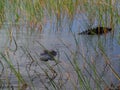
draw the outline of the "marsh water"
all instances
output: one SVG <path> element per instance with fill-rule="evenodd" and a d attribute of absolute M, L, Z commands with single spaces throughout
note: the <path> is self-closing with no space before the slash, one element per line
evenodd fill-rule
<path fill-rule="evenodd" d="M 15 24 L 9 24 L 5 22 L 1 28 L 0 33 L 0 50 L 4 55 L 8 56 L 9 60 L 15 68 L 22 76 L 25 81 L 28 85 L 27 90 L 46 90 L 45 86 L 50 88 L 50 90 L 52 90 L 52 85 L 50 85 L 51 82 L 46 73 L 50 75 L 50 77 L 53 77 L 53 81 L 59 86 L 61 85 L 61 90 L 65 88 L 70 90 L 74 90 L 74 84 L 78 83 L 78 77 L 71 63 L 72 62 L 76 61 L 79 67 L 83 73 L 85 77 L 89 80 L 90 84 L 94 90 L 96 90 L 96 86 L 94 80 L 93 81 L 94 76 L 98 76 L 97 78 L 99 77 L 98 81 L 101 85 L 100 86 L 104 88 L 106 86 L 101 82 L 105 81 L 109 86 L 112 83 L 116 85 L 120 83 L 119 79 L 117 78 L 116 73 L 120 78 L 120 31 L 119 33 L 120 26 L 116 23 L 113 28 L 113 32 L 110 32 L 106 34 L 100 35 L 78 35 L 78 33 L 84 31 L 89 28 L 90 21 L 87 16 L 83 13 L 84 14 L 76 15 L 74 17 L 72 23 L 68 22 L 70 21 L 65 17 L 64 21 L 56 22 L 54 16 L 52 20 L 47 20 L 43 25 L 31 23 L 32 22 L 27 22 Z M 14 87 L 14 89 L 13 90 L 17 89 L 19 85 L 18 86 L 19 83 L 15 75 L 10 68 L 10 66 L 1 56 L 0 72 L 2 82 L 3 81 L 4 85 L 9 85 Z M 56 61 L 51 61 L 45 62 L 40 60 L 40 54 L 46 49 L 50 50 L 54 50 L 57 52 L 57 56 L 55 57 Z M 91 27 L 97 27 L 98 23 L 96 19 Z M 43 30 L 39 30 L 39 25 L 42 29 Z M 79 86 L 79 84 L 77 88 L 81 88 Z M 110 26 L 105 25 L 109 28 Z M 7 89 L 8 88 L 4 88 L 3 90 Z M 72 82 L 73 86 L 71 84 Z M 5 79 L 7 78 L 8 80 Z"/>
<path fill-rule="evenodd" d="M 78 21 L 77 17 L 73 22 L 71 31 L 66 27 L 60 28 L 64 30 L 54 30 L 51 26 L 49 22 L 44 26 L 44 30 L 40 32 L 39 30 L 35 30 L 35 27 L 33 27 L 33 31 L 31 31 L 31 27 L 30 27 L 26 25 L 22 25 L 10 26 L 4 25 L 1 30 L 0 33 L 1 38 L 0 39 L 0 48 L 3 53 L 8 54 L 11 61 L 15 68 L 18 69 L 21 74 L 25 80 L 30 86 L 31 84 L 31 79 L 33 79 L 34 87 L 38 90 L 44 90 L 44 87 L 41 81 L 44 81 L 44 83 L 48 83 L 48 82 L 44 74 L 44 71 L 39 67 L 42 67 L 47 70 L 46 63 L 50 63 L 48 64 L 53 67 L 56 72 L 57 72 L 56 81 L 62 76 L 64 83 L 66 80 L 66 85 L 67 89 L 73 90 L 72 86 L 71 88 L 69 82 L 72 80 L 76 82 L 77 81 L 77 77 L 74 70 L 67 57 L 67 56 L 72 60 L 74 56 L 74 55 L 77 51 L 77 59 L 73 59 L 75 60 L 79 63 L 79 67 L 83 70 L 84 74 L 89 77 L 92 85 L 94 86 L 94 83 L 93 83 L 91 78 L 84 69 L 85 66 L 89 71 L 91 74 L 94 73 L 89 67 L 86 63 L 85 61 L 86 59 L 88 63 L 93 63 L 96 70 L 101 78 L 105 80 L 109 85 L 111 82 L 115 84 L 119 83 L 119 81 L 115 76 L 113 72 L 111 71 L 106 62 L 106 56 L 107 58 L 117 74 L 120 75 L 120 55 L 119 34 L 119 25 L 117 25 L 113 28 L 114 30 L 114 35 L 112 32 L 108 33 L 105 35 L 99 35 L 101 36 L 95 35 L 78 35 L 78 32 L 80 32 L 86 29 L 86 27 L 83 27 L 79 28 L 80 25 L 81 27 L 84 23 L 81 18 L 82 23 Z M 61 65 L 61 67 L 54 66 L 55 62 L 54 61 L 50 61 L 46 62 L 40 60 L 40 53 L 42 53 L 44 49 L 52 50 L 56 50 L 58 54 L 55 58 L 59 61 L 58 65 Z M 11 85 L 16 86 L 17 88 L 18 82 L 14 74 L 11 73 L 11 70 L 9 70 L 9 65 L 7 65 L 3 60 L 2 63 L 4 63 L 4 71 L 2 65 L 1 68 L 1 72 L 2 72 L 1 76 L 3 79 L 7 76 L 10 80 Z M 10 29 L 12 31 L 10 31 L 12 35 L 7 35 L 7 32 L 8 34 Z M 67 79 L 68 74 L 71 79 L 71 80 Z M 29 53 L 32 57 L 31 59 L 29 55 L 28 55 Z M 48 70 L 50 74 L 51 74 L 51 70 Z M 77 43 L 76 44 L 75 38 L 77 39 Z M 32 88 L 29 87 L 28 90 Z"/>

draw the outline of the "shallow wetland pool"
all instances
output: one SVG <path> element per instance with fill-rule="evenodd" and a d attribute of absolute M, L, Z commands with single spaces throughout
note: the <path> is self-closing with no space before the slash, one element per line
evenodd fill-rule
<path fill-rule="evenodd" d="M 11 12 L 6 9 L 10 7 L 10 3 L 14 4 L 20 0 L 14 2 L 9 2 L 5 0 L 5 18 L 4 22 L 0 28 L 0 70 L 0 90 L 120 90 L 120 31 L 119 19 L 116 15 L 117 12 L 119 16 L 119 3 L 113 2 L 118 8 L 113 7 L 108 5 L 107 2 L 103 4 L 107 7 L 102 9 L 98 8 L 100 10 L 104 9 L 109 11 L 100 11 L 96 10 L 90 13 L 94 13 L 96 12 L 95 16 L 90 14 L 89 14 L 91 9 L 95 9 L 95 6 L 91 7 L 91 3 L 96 1 L 92 0 L 87 2 L 81 1 L 87 6 L 77 7 L 76 12 L 72 11 L 68 13 L 63 12 L 60 10 L 61 14 L 53 12 L 49 17 L 47 10 L 48 6 L 44 7 L 45 3 L 41 1 L 37 0 L 34 2 L 31 4 L 38 4 L 36 2 L 41 2 L 40 5 L 43 5 L 44 9 L 44 16 L 41 21 L 37 20 L 38 15 L 34 12 L 35 16 L 33 15 L 32 19 L 28 20 L 27 14 L 33 14 L 32 9 L 30 13 L 28 7 L 25 14 L 24 7 L 24 2 L 20 2 L 21 7 L 17 8 L 18 10 L 14 11 L 11 7 Z M 98 27 L 98 25 L 104 26 L 112 28 L 112 31 L 105 34 L 99 35 L 79 35 L 78 33 L 94 27 Z M 41 59 L 41 54 L 44 53 L 44 49 L 50 51 L 54 50 L 57 54 L 56 56 L 52 57 L 48 55 L 53 60 L 43 61 Z M 113 12 L 112 10 L 108 8 L 113 8 L 118 11 Z M 39 10 L 34 6 L 35 11 Z M 58 3 L 58 12 L 59 10 L 59 2 Z M 12 17 L 10 19 L 9 13 Z M 18 19 L 17 23 L 14 22 Z M 32 6 L 28 2 L 28 5 Z M 71 12 L 75 14 L 71 15 Z M 79 2 L 79 0 L 74 1 Z M 55 10 L 53 8 L 52 12 Z M 85 11 L 85 9 L 89 11 Z"/>

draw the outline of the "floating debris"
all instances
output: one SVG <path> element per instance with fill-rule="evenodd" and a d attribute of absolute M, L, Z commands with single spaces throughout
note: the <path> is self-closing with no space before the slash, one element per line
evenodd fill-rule
<path fill-rule="evenodd" d="M 49 51 L 50 50 L 44 50 L 44 52 L 39 55 L 41 55 L 40 60 L 43 61 L 54 60 L 54 58 L 57 54 L 57 52 L 53 50 Z"/>
<path fill-rule="evenodd" d="M 103 27 L 95 27 L 97 28 L 92 28 L 79 33 L 77 34 L 80 35 L 98 35 L 105 34 L 111 31 L 112 29 L 113 28 Z"/>

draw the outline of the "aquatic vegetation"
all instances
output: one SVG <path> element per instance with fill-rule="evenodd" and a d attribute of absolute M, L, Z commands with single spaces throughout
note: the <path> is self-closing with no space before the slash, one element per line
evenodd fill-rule
<path fill-rule="evenodd" d="M 5 1 L 0 1 L 0 29 L 5 20 L 5 10 L 4 12 L 5 6 Z"/>
<path fill-rule="evenodd" d="M 42 87 L 39 89 L 54 90 L 94 90 L 102 90 L 105 86 L 109 86 L 110 81 L 105 80 L 104 76 L 106 72 L 109 74 L 106 70 L 111 70 L 111 72 L 114 76 L 117 80 L 116 81 L 120 80 L 119 74 L 112 65 L 110 55 L 112 58 L 112 54 L 108 55 L 105 51 L 107 51 L 104 47 L 106 46 L 111 49 L 112 48 L 108 46 L 112 44 L 107 44 L 101 41 L 105 40 L 107 43 L 107 36 L 104 36 L 103 39 L 99 38 L 94 46 L 92 40 L 97 38 L 88 38 L 85 36 L 87 39 L 82 42 L 82 35 L 97 35 L 106 34 L 111 31 L 116 32 L 114 29 L 115 26 L 120 23 L 119 10 L 117 6 L 117 0 L 101 0 L 103 1 L 97 0 L 0 0 L 0 26 L 5 22 L 4 26 L 6 27 L 3 30 L 9 31 L 6 34 L 11 36 L 7 39 L 11 42 L 6 45 L 8 51 L 5 53 L 8 55 L 5 55 L 4 51 L 0 51 L 1 59 L 0 64 L 1 62 L 2 70 L 0 76 L 6 72 L 6 74 L 13 73 L 17 79 L 18 84 L 17 85 L 17 89 L 22 90 L 30 89 L 31 90 L 37 90 L 36 86 Z M 53 49 L 51 50 L 46 49 L 44 44 L 42 48 L 41 48 L 42 42 L 40 41 L 43 37 L 42 35 L 46 31 L 53 31 L 52 35 L 53 34 L 58 32 L 60 35 L 63 30 L 63 35 L 68 31 L 71 36 L 68 36 L 68 41 L 62 42 L 62 34 L 59 38 L 61 41 L 57 46 L 61 45 L 65 48 L 58 47 L 54 47 L 61 50 L 59 56 L 59 53 Z M 5 77 L 5 79 L 1 77 L 0 85 L 7 84 L 6 87 L 11 88 L 12 82 L 9 77 Z M 112 85 L 108 88 L 113 88 L 118 89 L 120 85 Z M 84 31 L 80 32 L 81 28 L 87 27 L 89 28 Z M 102 70 L 99 66 L 99 62 L 103 62 Z M 41 45 L 33 45 L 38 40 L 41 44 Z M 22 62 L 22 69 L 19 65 L 19 62 L 17 60 Z M 113 45 L 115 42 L 112 36 L 112 40 L 108 41 L 109 42 L 113 41 Z M 6 69 L 3 63 L 10 67 Z M 18 33 L 22 33 L 23 36 L 19 37 Z M 83 20 L 84 24 L 80 22 L 81 17 Z M 88 27 L 94 27 L 94 24 L 99 27 L 91 28 Z M 81 33 L 76 36 L 76 31 Z M 15 60 L 17 65 L 12 64 Z M 72 44 L 68 44 L 69 39 Z M 27 78 L 23 76 L 23 74 L 27 75 Z M 43 50 L 44 49 L 43 53 L 38 52 Z M 25 37 L 25 41 L 21 42 Z M 94 52 L 93 56 L 90 54 Z M 47 45 L 50 44 L 46 41 Z M 37 37 L 37 40 L 33 36 Z M 52 42 L 52 46 L 53 44 L 56 42 Z M 73 45 L 75 47 L 69 47 Z M 4 83 L 5 80 L 8 83 Z M 101 56 L 100 61 L 98 60 Z M 26 36 L 30 36 L 29 38 Z M 59 63 L 56 61 L 60 61 Z M 25 71 L 21 70 L 25 69 Z M 14 84 L 12 88 L 14 88 Z M 85 42 L 85 44 L 82 43 Z"/>
<path fill-rule="evenodd" d="M 10 69 L 11 69 L 13 74 L 15 75 L 15 77 L 16 77 L 19 83 L 17 84 L 20 85 L 18 88 L 18 89 L 23 88 L 23 86 L 25 85 L 25 90 L 27 88 L 27 84 L 21 74 L 20 74 L 20 72 L 15 69 L 14 65 L 12 64 L 12 62 L 9 60 L 8 56 L 5 55 L 3 53 L 0 53 L 1 56 L 6 64 L 7 63 L 7 65 L 9 65 Z M 0 87 L 0 88 L 9 88 L 10 89 L 12 88 L 13 89 L 14 87 L 11 84 L 8 84 L 8 85 L 6 84 L 5 86 Z M 6 80 L 8 80 L 7 77 Z M 6 85 L 7 85 L 7 86 Z"/>

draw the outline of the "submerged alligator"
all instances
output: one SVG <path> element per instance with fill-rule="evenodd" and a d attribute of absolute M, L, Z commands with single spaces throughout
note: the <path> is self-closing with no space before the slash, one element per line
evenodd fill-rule
<path fill-rule="evenodd" d="M 51 50 L 44 50 L 44 52 L 40 54 L 41 56 L 40 60 L 43 61 L 54 60 L 54 58 L 57 54 L 57 52 L 53 50 L 49 51 Z"/>
<path fill-rule="evenodd" d="M 78 35 L 98 35 L 105 34 L 111 31 L 112 29 L 113 28 L 103 27 L 95 27 L 97 28 L 92 28 L 82 32 L 78 33 Z"/>

